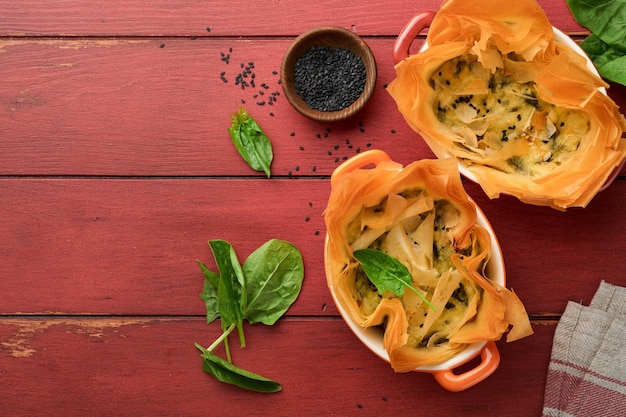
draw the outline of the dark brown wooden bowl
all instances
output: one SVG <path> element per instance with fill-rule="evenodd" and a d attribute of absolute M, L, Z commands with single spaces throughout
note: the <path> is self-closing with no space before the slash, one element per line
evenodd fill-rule
<path fill-rule="evenodd" d="M 343 28 L 331 26 L 325 26 L 312 29 L 298 36 L 285 53 L 281 67 L 281 80 L 283 91 L 291 105 L 301 114 L 311 119 L 324 122 L 333 122 L 347 119 L 359 112 L 364 106 L 372 95 L 376 83 L 377 71 L 374 57 L 369 47 L 359 36 Z M 317 45 L 348 49 L 362 60 L 366 73 L 365 86 L 360 96 L 349 106 L 337 111 L 321 111 L 310 107 L 296 91 L 294 80 L 294 68 L 299 58 L 312 47 Z"/>

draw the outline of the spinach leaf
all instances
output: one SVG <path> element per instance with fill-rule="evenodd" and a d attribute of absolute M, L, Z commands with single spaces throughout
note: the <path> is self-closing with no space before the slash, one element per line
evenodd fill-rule
<path fill-rule="evenodd" d="M 301 254 L 295 246 L 288 242 L 276 239 L 272 239 L 260 247 L 247 258 L 243 266 L 243 274 L 246 282 L 247 304 L 243 317 L 248 320 L 251 324 L 259 322 L 269 325 L 274 324 L 287 310 L 296 299 L 300 292 L 304 274 L 304 268 Z"/>
<path fill-rule="evenodd" d="M 211 323 L 220 316 L 217 292 L 219 287 L 220 275 L 212 271 L 201 262 L 197 261 L 205 277 L 203 288 L 200 298 L 204 300 L 207 314 L 207 323 Z"/>
<path fill-rule="evenodd" d="M 361 264 L 361 266 L 368 278 L 376 287 L 381 295 L 385 291 L 390 291 L 399 297 L 403 296 L 405 288 L 408 288 L 421 298 L 430 308 L 436 311 L 436 308 L 425 298 L 423 294 L 413 287 L 412 280 L 412 276 L 408 269 L 399 261 L 395 258 L 381 251 L 372 249 L 361 249 L 354 251 L 353 255 Z"/>
<path fill-rule="evenodd" d="M 568 6 L 577 22 L 592 32 L 591 36 L 581 43 L 581 47 L 590 57 L 603 77 L 609 80 L 626 85 L 626 72 L 624 68 L 626 52 L 626 12 L 626 0 L 567 0 Z"/>
<path fill-rule="evenodd" d="M 264 393 L 271 393 L 280 391 L 282 389 L 281 385 L 277 382 L 254 373 L 247 371 L 232 364 L 226 361 L 197 344 L 195 345 L 202 352 L 201 356 L 203 359 L 203 371 L 211 375 L 221 382 L 232 384 L 246 389 Z"/>
<path fill-rule="evenodd" d="M 205 302 L 207 310 L 207 319 L 209 323 L 219 317 L 221 321 L 222 333 L 209 348 L 205 349 L 196 343 L 196 347 L 202 351 L 203 363 L 203 370 L 220 381 L 237 385 L 244 388 L 261 392 L 274 392 L 282 390 L 280 384 L 261 376 L 242 369 L 232 364 L 228 339 L 231 332 L 237 327 L 242 348 L 245 344 L 243 320 L 248 320 L 251 324 L 259 322 L 270 325 L 275 323 L 286 311 L 299 295 L 304 275 L 303 263 L 301 254 L 295 246 L 288 242 L 276 239 L 272 239 L 253 252 L 241 267 L 232 245 L 224 240 L 210 240 L 209 245 L 213 253 L 219 274 L 212 271 L 198 260 L 198 264 L 203 272 L 205 278 L 201 297 Z M 223 360 L 211 352 L 220 344 L 224 345 L 227 360 Z"/>
<path fill-rule="evenodd" d="M 231 116 L 232 125 L 228 130 L 232 140 L 239 153 L 252 169 L 259 171 L 264 171 L 268 178 L 270 177 L 270 167 L 273 157 L 273 152 L 271 142 L 255 120 L 242 108 Z"/>
<path fill-rule="evenodd" d="M 626 54 L 612 47 L 593 34 L 592 34 L 580 43 L 581 48 L 587 53 L 594 63 L 601 75 L 608 80 L 626 85 Z"/>
<path fill-rule="evenodd" d="M 245 346 L 245 338 L 243 334 L 243 307 L 245 304 L 245 293 L 243 273 L 235 252 L 230 243 L 222 240 L 210 240 L 209 244 L 214 255 L 215 261 L 220 273 L 220 278 L 217 292 L 219 312 L 221 319 L 222 328 L 226 329 L 229 325 L 234 323 L 237 327 L 241 346 Z"/>

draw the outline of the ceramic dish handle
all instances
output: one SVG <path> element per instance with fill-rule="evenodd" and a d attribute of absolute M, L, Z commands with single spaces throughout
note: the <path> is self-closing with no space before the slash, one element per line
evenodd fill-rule
<path fill-rule="evenodd" d="M 411 45 L 419 33 L 424 29 L 429 26 L 435 16 L 435 12 L 423 12 L 413 17 L 400 33 L 394 45 L 393 52 L 393 58 L 395 65 L 408 57 Z"/>
<path fill-rule="evenodd" d="M 496 344 L 492 341 L 488 341 L 482 349 L 480 353 L 481 361 L 475 368 L 461 374 L 455 374 L 452 369 L 440 371 L 434 371 L 433 375 L 439 384 L 447 390 L 455 392 L 462 391 L 473 386 L 487 378 L 499 367 L 500 357 Z"/>
<path fill-rule="evenodd" d="M 388 154 L 381 150 L 373 149 L 362 152 L 352 157 L 337 167 L 332 174 L 331 179 L 335 179 L 353 171 L 357 169 L 372 165 L 376 166 L 383 161 L 392 161 Z"/>

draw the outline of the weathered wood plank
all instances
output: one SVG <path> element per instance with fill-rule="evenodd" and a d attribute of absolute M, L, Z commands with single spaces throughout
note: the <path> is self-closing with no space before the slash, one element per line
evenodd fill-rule
<path fill-rule="evenodd" d="M 323 315 L 336 314 L 327 289 L 323 267 L 323 245 L 325 230 L 322 216 L 329 192 L 329 182 L 324 179 L 150 179 L 0 179 L 0 269 L 4 278 L 0 280 L 0 314 L 36 313 L 97 314 L 202 314 L 203 304 L 198 298 L 203 278 L 195 262 L 197 258 L 212 266 L 213 259 L 206 242 L 210 239 L 226 239 L 232 243 L 242 260 L 269 238 L 279 238 L 293 242 L 303 252 L 306 274 L 302 295 L 290 311 L 292 315 Z M 622 237 L 625 229 L 626 181 L 621 180 L 599 195 L 586 209 L 570 210 L 564 213 L 552 209 L 525 205 L 507 196 L 490 202 L 475 184 L 467 184 L 467 188 L 491 221 L 501 243 L 508 273 L 508 282 L 520 295 L 530 312 L 561 314 L 568 300 L 590 300 L 601 278 L 620 286 L 626 284 L 626 278 L 621 271 L 626 242 Z"/>
<path fill-rule="evenodd" d="M 272 171 L 275 175 L 328 175 L 345 158 L 370 147 L 382 148 L 402 164 L 433 155 L 424 143 L 407 125 L 384 87 L 396 77 L 391 56 L 392 39 L 376 39 L 368 40 L 378 61 L 378 83 L 373 97 L 361 114 L 351 120 L 333 125 L 327 125 L 305 119 L 289 105 L 278 82 L 280 61 L 291 40 L 237 39 L 151 39 L 113 40 L 91 39 L 54 40 L 0 40 L 0 72 L 3 77 L 0 101 L 0 175 L 75 175 L 155 176 L 261 175 L 249 169 L 237 153 L 227 132 L 231 114 L 242 105 L 254 116 L 273 142 L 275 155 Z M 249 62 L 254 63 L 255 87 L 241 88 L 234 79 Z M 610 91 L 624 106 L 626 98 L 625 90 L 616 87 Z M 221 59 L 221 53 L 231 54 L 229 65 Z M 279 93 L 271 105 L 269 97 L 274 93 Z M 223 73 L 228 82 L 219 79 Z"/>
<path fill-rule="evenodd" d="M 0 36 L 87 36 L 261 36 L 294 36 L 312 27 L 324 25 L 334 25 L 348 28 L 363 36 L 396 36 L 404 26 L 415 14 L 425 11 L 438 10 L 441 0 L 426 0 L 418 3 L 410 0 L 397 0 L 392 5 L 386 0 L 360 1 L 326 0 L 313 2 L 305 1 L 276 1 L 254 3 L 243 1 L 236 2 L 220 0 L 208 2 L 197 0 L 174 3 L 162 0 L 148 2 L 115 0 L 100 4 L 84 0 L 28 0 L 17 2 L 9 0 L 1 0 L 0 7 L 4 15 L 0 26 Z M 575 22 L 564 0 L 555 1 L 539 0 L 541 5 L 553 24 L 567 32 L 583 32 L 582 28 Z"/>
<path fill-rule="evenodd" d="M 361 344 L 340 319 L 283 319 L 274 326 L 246 326 L 247 347 L 239 350 L 233 337 L 231 344 L 235 364 L 277 380 L 283 385 L 283 392 L 270 395 L 257 394 L 217 382 L 202 372 L 194 342 L 211 343 L 219 334 L 219 324 L 208 326 L 201 319 L 115 318 L 50 318 L 0 318 L 0 370 L 6 389 L 0 390 L 0 402 L 4 414 L 18 417 L 48 412 L 69 417 L 74 416 L 136 415 L 139 409 L 142 415 L 196 416 L 201 414 L 227 416 L 318 416 L 339 415 L 380 416 L 391 412 L 395 415 L 411 415 L 417 409 L 425 415 L 538 415 L 542 406 L 543 392 L 555 322 L 535 323 L 535 336 L 509 344 L 498 342 L 501 358 L 500 367 L 490 378 L 464 392 L 452 393 L 443 390 L 430 375 L 422 373 L 397 374 Z"/>

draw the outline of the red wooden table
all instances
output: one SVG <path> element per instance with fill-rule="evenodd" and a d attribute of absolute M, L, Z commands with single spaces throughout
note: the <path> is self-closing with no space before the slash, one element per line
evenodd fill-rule
<path fill-rule="evenodd" d="M 623 262 L 626 246 L 626 177 L 624 172 L 586 208 L 563 211 L 525 205 L 510 197 L 490 201 L 476 184 L 464 181 L 468 192 L 482 208 L 498 235 L 506 262 L 508 286 L 515 288 L 530 314 L 536 335 L 511 344 L 498 342 L 502 364 L 489 379 L 459 394 L 443 390 L 428 373 L 397 374 L 358 341 L 338 315 L 327 289 L 323 266 L 324 225 L 322 215 L 329 193 L 329 175 L 342 160 L 368 148 L 381 148 L 402 164 L 434 155 L 404 121 L 384 88 L 395 76 L 391 54 L 396 35 L 415 13 L 437 9 L 440 1 L 250 1 L 166 1 L 0 0 L 0 360 L 0 414 L 10 416 L 154 415 L 277 416 L 315 415 L 360 416 L 422 415 L 539 416 L 555 327 L 568 299 L 588 304 L 601 279 L 626 286 Z M 214 266 L 207 240 L 224 239 L 232 243 L 242 259 L 271 237 L 292 241 L 302 252 L 306 269 L 302 294 L 276 326 L 246 325 L 247 348 L 232 350 L 237 364 L 283 383 L 282 393 L 265 395 L 218 383 L 203 372 L 194 341 L 208 346 L 220 333 L 219 322 L 207 326 L 199 294 L 204 280 L 195 260 Z M 364 38 L 376 56 L 379 74 L 375 95 L 361 114 L 350 121 L 326 126 L 303 118 L 290 107 L 282 92 L 278 74 L 283 53 L 298 34 L 319 24 L 346 27 Z M 275 154 L 271 180 L 251 170 L 238 155 L 226 131 L 231 113 L 243 105 L 271 138 Z M 554 25 L 579 41 L 587 32 L 574 22 L 564 0 L 540 1 Z M 252 62 L 257 87 L 241 88 L 234 80 Z M 612 84 L 608 94 L 626 107 L 626 88 Z"/>

